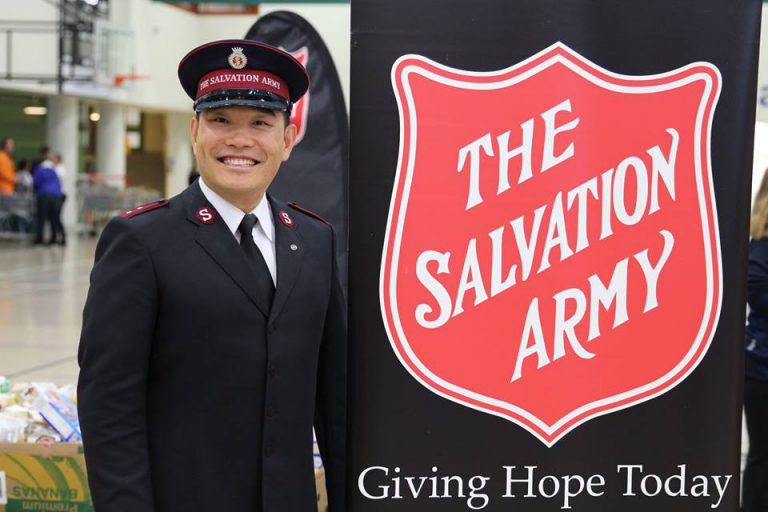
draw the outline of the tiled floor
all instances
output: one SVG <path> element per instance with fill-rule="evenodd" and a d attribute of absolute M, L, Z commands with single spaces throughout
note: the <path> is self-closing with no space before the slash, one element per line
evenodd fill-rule
<path fill-rule="evenodd" d="M 76 383 L 78 371 L 76 356 L 82 317 L 82 310 L 87 292 L 89 275 L 92 266 L 96 240 L 88 237 L 83 238 L 71 237 L 68 246 L 39 247 L 16 241 L 0 241 L 0 373 L 14 381 L 49 381 L 61 385 Z M 745 431 L 742 437 L 743 460 L 748 444 Z"/>
<path fill-rule="evenodd" d="M 76 354 L 82 318 L 82 310 L 88 287 L 88 276 L 93 263 L 96 239 L 72 237 L 67 247 L 32 246 L 25 242 L 11 241 L 0 241 L 0 374 L 16 381 L 46 380 L 60 384 L 75 383 L 77 378 Z"/>

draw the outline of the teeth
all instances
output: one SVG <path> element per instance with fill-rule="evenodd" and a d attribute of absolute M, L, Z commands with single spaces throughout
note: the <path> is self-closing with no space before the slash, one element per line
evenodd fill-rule
<path fill-rule="evenodd" d="M 226 165 L 235 166 L 251 166 L 255 164 L 254 160 L 242 158 L 223 158 L 222 160 Z"/>

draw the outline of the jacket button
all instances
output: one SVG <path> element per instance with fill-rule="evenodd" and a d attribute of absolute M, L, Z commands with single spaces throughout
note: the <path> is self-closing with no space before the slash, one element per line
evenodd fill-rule
<path fill-rule="evenodd" d="M 273 449 L 272 445 L 266 445 L 264 449 L 264 455 L 266 458 L 270 458 L 273 454 Z"/>
<path fill-rule="evenodd" d="M 271 364 L 273 365 L 269 365 L 268 369 L 268 373 L 270 377 L 274 377 L 279 373 L 277 365 Z"/>
<path fill-rule="evenodd" d="M 267 406 L 266 411 L 266 416 L 269 418 L 271 418 L 277 415 L 277 411 L 275 407 L 271 406 Z"/>
<path fill-rule="evenodd" d="M 269 325 L 268 330 L 268 334 L 272 334 L 276 332 L 277 330 L 277 325 L 274 323 L 273 323 Z"/>

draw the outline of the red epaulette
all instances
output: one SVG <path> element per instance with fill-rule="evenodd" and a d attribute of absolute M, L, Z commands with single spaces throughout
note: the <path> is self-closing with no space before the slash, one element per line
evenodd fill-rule
<path fill-rule="evenodd" d="M 131 218 L 139 215 L 156 209 L 161 208 L 169 204 L 169 200 L 165 199 L 160 200 L 152 202 L 141 205 L 133 208 L 119 215 L 125 218 Z"/>
<path fill-rule="evenodd" d="M 319 215 L 313 212 L 302 207 L 294 202 L 289 202 L 288 205 L 289 206 L 309 216 L 319 220 L 326 224 L 331 224 Z"/>

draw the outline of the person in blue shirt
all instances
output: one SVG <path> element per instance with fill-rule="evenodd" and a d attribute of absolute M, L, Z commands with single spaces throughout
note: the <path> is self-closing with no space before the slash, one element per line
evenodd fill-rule
<path fill-rule="evenodd" d="M 53 164 L 50 160 L 45 160 L 32 170 L 33 188 L 36 199 L 36 227 L 34 243 L 42 245 L 46 222 L 50 227 L 50 236 L 48 242 L 49 246 L 56 243 L 64 244 L 64 234 L 60 231 L 58 219 L 59 205 L 63 195 L 60 180 Z"/>

